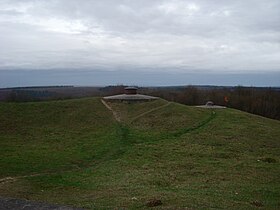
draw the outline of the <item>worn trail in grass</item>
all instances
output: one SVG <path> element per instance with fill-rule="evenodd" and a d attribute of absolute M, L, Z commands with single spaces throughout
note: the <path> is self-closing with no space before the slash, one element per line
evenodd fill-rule
<path fill-rule="evenodd" d="M 0 178 L 11 177 L 20 177 L 15 180 L 0 183 L 0 195 L 29 199 L 93 209 L 113 209 L 118 208 L 143 209 L 148 199 L 155 198 L 160 199 L 163 203 L 158 209 L 190 208 L 197 209 L 252 209 L 261 204 L 266 209 L 279 209 L 280 188 L 279 183 L 280 177 L 279 150 L 280 122 L 230 109 L 212 111 L 171 103 L 161 100 L 144 103 L 131 104 L 115 103 L 110 105 L 120 118 L 122 123 L 117 122 L 111 112 L 101 102 L 99 98 L 84 99 L 34 103 L 0 103 Z"/>

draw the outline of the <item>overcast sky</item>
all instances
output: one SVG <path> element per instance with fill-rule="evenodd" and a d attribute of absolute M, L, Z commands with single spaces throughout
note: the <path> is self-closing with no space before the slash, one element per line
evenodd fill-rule
<path fill-rule="evenodd" d="M 0 71 L 19 69 L 77 69 L 88 69 L 106 71 L 117 71 L 121 70 L 134 71 L 168 72 L 191 73 L 195 72 L 234 73 L 280 73 L 280 0 L 151 0 L 0 0 Z"/>

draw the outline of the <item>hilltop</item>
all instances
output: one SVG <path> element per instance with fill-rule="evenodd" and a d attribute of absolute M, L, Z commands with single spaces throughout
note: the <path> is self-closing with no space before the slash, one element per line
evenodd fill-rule
<path fill-rule="evenodd" d="M 233 109 L 212 110 L 197 108 L 163 100 L 140 103 L 108 103 L 114 113 L 103 105 L 99 97 L 79 99 L 40 102 L 14 103 L 0 103 L 0 196 L 20 198 L 93 209 L 136 208 L 142 209 L 150 199 L 161 199 L 162 205 L 154 208 L 165 209 L 183 208 L 196 209 L 251 209 L 262 206 L 266 209 L 276 209 L 280 207 L 279 201 L 280 193 L 279 179 L 280 169 L 279 157 L 280 151 L 280 122 Z M 120 122 L 116 120 L 116 115 Z"/>

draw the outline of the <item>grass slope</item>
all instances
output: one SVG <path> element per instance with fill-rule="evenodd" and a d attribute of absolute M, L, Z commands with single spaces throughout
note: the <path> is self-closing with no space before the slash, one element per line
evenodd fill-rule
<path fill-rule="evenodd" d="M 159 198 L 164 203 L 157 209 L 176 208 L 205 209 L 251 209 L 263 205 L 265 209 L 279 209 L 280 185 L 280 166 L 279 162 L 280 146 L 280 122 L 230 109 L 216 110 L 215 111 L 186 106 L 161 100 L 144 103 L 131 104 L 115 103 L 110 104 L 113 109 L 121 118 L 121 124 L 115 121 L 111 112 L 101 103 L 99 98 L 30 103 L 0 103 L 0 196 L 6 196 L 31 199 L 94 209 L 134 208 L 139 209 L 146 208 L 145 203 L 152 198 Z"/>

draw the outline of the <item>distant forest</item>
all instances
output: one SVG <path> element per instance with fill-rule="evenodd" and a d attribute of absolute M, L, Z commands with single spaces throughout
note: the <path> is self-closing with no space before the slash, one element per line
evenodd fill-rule
<path fill-rule="evenodd" d="M 267 88 L 245 87 L 240 86 L 234 87 L 210 87 L 190 86 L 186 86 L 188 87 L 173 89 L 164 88 L 160 89 L 146 89 L 146 93 L 156 96 L 164 98 L 164 99 L 188 105 L 197 105 L 204 104 L 208 101 L 214 102 L 214 104 L 226 106 L 230 108 L 234 108 L 251 113 L 271 118 L 280 120 L 280 90 L 277 88 Z"/>
<path fill-rule="evenodd" d="M 139 93 L 160 97 L 167 100 L 189 105 L 199 105 L 204 104 L 208 101 L 211 101 L 218 105 L 222 105 L 255 114 L 275 119 L 280 120 L 280 88 L 245 87 L 240 86 L 232 87 L 210 86 L 178 86 L 174 87 L 139 87 Z M 9 102 L 25 102 L 36 101 L 55 100 L 77 98 L 97 96 L 104 96 L 124 93 L 123 92 L 126 86 L 120 85 L 115 86 L 99 87 L 84 87 L 64 86 L 30 87 L 10 88 L 0 89 L 0 101 Z"/>

